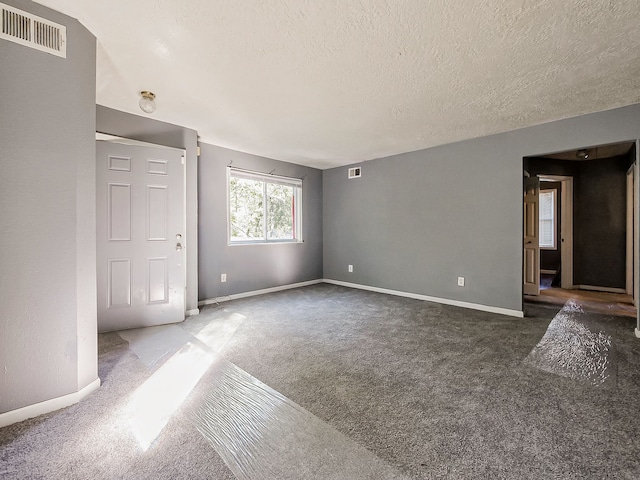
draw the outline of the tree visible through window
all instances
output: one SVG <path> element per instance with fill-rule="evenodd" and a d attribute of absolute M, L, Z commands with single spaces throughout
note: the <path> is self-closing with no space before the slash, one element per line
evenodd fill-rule
<path fill-rule="evenodd" d="M 556 249 L 556 194 L 557 190 L 554 189 L 550 190 L 541 190 L 539 198 L 539 229 L 540 233 L 539 244 L 540 248 Z"/>
<path fill-rule="evenodd" d="M 262 174 L 233 169 L 229 169 L 229 243 L 301 242 L 300 229 L 301 217 L 302 180 Z"/>

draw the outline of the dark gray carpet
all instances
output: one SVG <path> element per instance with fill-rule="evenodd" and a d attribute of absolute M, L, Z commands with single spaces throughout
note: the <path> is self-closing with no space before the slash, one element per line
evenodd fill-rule
<path fill-rule="evenodd" d="M 240 480 L 278 479 L 385 480 L 406 480 L 405 476 L 356 443 L 298 405 L 227 361 L 219 360 L 206 377 L 208 392 L 195 402 L 192 419 L 198 429 Z"/>
<path fill-rule="evenodd" d="M 100 389 L 77 405 L 0 429 L 0 479 L 175 479 L 180 478 L 233 480 L 234 476 L 221 459 L 191 424 L 182 409 L 171 419 L 154 445 L 146 451 L 142 450 L 130 430 L 125 413 L 132 393 L 151 375 L 152 371 L 128 349 L 128 344 L 115 334 L 99 334 L 99 375 L 103 384 Z"/>
<path fill-rule="evenodd" d="M 617 365 L 616 383 L 606 388 L 544 371 L 524 361 L 543 337 L 559 308 L 528 307 L 529 318 L 519 319 L 323 284 L 204 308 L 200 314 L 180 326 L 241 369 L 288 398 L 375 455 L 388 466 L 413 478 L 640 478 L 640 415 L 640 341 L 633 336 L 633 319 L 619 317 L 593 316 L 611 339 Z M 207 371 L 197 388 L 146 452 L 140 451 L 130 433 L 117 421 L 128 396 L 164 361 L 137 357 L 116 334 L 100 335 L 100 375 L 104 385 L 98 392 L 74 407 L 0 430 L 0 477 L 12 478 L 234 478 L 229 469 L 187 415 L 196 408 L 199 391 L 209 389 L 216 376 Z M 291 472 L 291 478 L 310 478 Z"/>

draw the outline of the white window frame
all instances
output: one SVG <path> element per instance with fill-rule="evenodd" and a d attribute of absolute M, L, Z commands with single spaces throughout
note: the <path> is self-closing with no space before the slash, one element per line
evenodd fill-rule
<path fill-rule="evenodd" d="M 231 167 L 227 167 L 227 174 L 227 241 L 229 246 L 242 245 L 257 245 L 272 244 L 295 243 L 303 243 L 302 220 L 303 212 L 303 206 L 302 202 L 303 194 L 303 183 L 302 179 L 268 174 L 247 170 Z M 260 181 L 265 183 L 263 195 L 265 199 L 264 204 L 264 239 L 248 240 L 232 240 L 231 235 L 231 193 L 230 182 L 232 177 Z M 293 239 L 268 239 L 267 230 L 267 226 L 268 198 L 266 192 L 266 184 L 278 184 L 294 187 L 294 231 L 297 233 Z"/>
<path fill-rule="evenodd" d="M 558 190 L 555 188 L 551 188 L 547 189 L 540 189 L 539 193 L 540 197 L 544 194 L 552 194 L 553 201 L 552 222 L 553 233 L 552 236 L 552 245 L 542 245 L 541 242 L 539 246 L 541 250 L 557 250 L 558 248 L 557 242 L 558 230 L 558 223 L 557 214 L 558 210 L 557 206 Z M 539 222 L 540 242 L 542 241 L 542 230 L 541 225 L 542 219 L 540 214 Z M 540 212 L 541 215 L 541 209 Z"/>

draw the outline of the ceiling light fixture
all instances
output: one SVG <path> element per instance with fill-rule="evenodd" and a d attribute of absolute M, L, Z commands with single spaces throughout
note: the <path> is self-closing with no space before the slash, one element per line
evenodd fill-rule
<path fill-rule="evenodd" d="M 587 150 L 579 150 L 578 152 L 577 150 L 576 157 L 585 160 L 589 158 L 589 154 Z"/>
<path fill-rule="evenodd" d="M 139 105 L 141 110 L 146 113 L 150 114 L 154 112 L 156 108 L 155 98 L 155 94 L 149 91 L 141 91 L 140 93 L 141 97 L 139 101 Z"/>

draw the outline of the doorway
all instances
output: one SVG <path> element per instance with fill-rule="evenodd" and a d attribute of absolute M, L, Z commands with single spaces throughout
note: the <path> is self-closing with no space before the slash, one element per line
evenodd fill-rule
<path fill-rule="evenodd" d="M 539 184 L 535 224 L 538 228 L 536 238 L 539 252 L 537 264 L 532 266 L 523 261 L 523 278 L 537 281 L 537 290 L 525 284 L 523 291 L 526 300 L 557 302 L 569 294 L 580 295 L 584 292 L 595 292 L 588 301 L 624 305 L 633 305 L 634 270 L 638 268 L 633 243 L 638 243 L 633 224 L 635 208 L 633 202 L 633 174 L 636 162 L 636 142 L 625 142 L 619 144 L 597 146 L 533 157 L 524 157 L 525 183 L 532 184 L 532 177 Z M 532 222 L 525 208 L 525 225 Z M 530 236 L 525 238 L 525 261 L 527 248 L 526 242 L 531 240 Z M 606 294 L 616 295 L 608 298 Z"/>
<path fill-rule="evenodd" d="M 98 330 L 102 332 L 181 322 L 185 317 L 185 253 L 183 248 L 185 225 L 185 170 L 183 150 L 146 144 L 120 138 L 98 139 L 96 146 L 96 199 Z"/>

